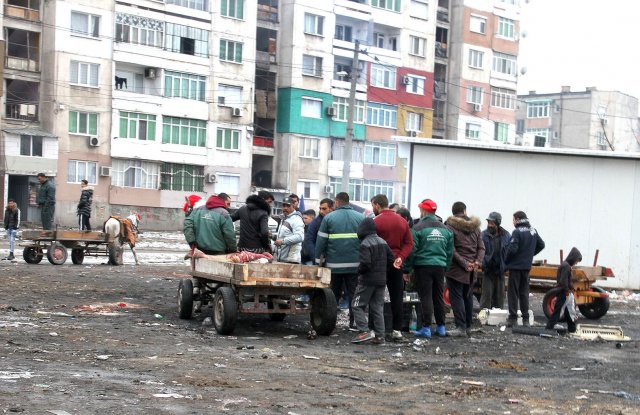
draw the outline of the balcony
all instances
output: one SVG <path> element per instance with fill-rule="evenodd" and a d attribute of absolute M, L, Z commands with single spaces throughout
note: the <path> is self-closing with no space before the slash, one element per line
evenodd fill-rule
<path fill-rule="evenodd" d="M 435 57 L 438 58 L 446 59 L 448 54 L 447 51 L 447 43 L 437 42 L 435 44 Z"/>
<path fill-rule="evenodd" d="M 30 103 L 7 103 L 5 107 L 5 116 L 7 119 L 11 119 L 29 121 L 38 121 L 38 105 Z"/>
<path fill-rule="evenodd" d="M 274 140 L 273 138 L 265 137 L 254 135 L 253 140 L 253 145 L 259 147 L 274 148 Z"/>
<path fill-rule="evenodd" d="M 8 0 L 4 7 L 4 11 L 5 17 L 10 17 L 22 19 L 31 21 L 36 22 L 40 22 L 39 1 L 37 0 Z"/>
<path fill-rule="evenodd" d="M 277 1 L 260 0 L 257 6 L 257 20 L 261 21 L 273 23 L 278 23 L 278 12 Z M 263 3 L 270 3 L 268 4 L 261 4 Z"/>
<path fill-rule="evenodd" d="M 9 69 L 14 69 L 24 71 L 28 71 L 35 72 L 39 71 L 39 64 L 37 61 L 28 59 L 9 56 L 7 56 L 5 60 L 5 67 Z"/>
<path fill-rule="evenodd" d="M 25 120 L 30 121 L 38 121 L 39 86 L 39 82 L 33 82 L 11 79 L 6 79 L 6 96 L 5 117 L 9 119 Z"/>
<path fill-rule="evenodd" d="M 433 95 L 434 93 L 434 98 L 438 99 L 443 98 L 446 96 L 446 84 L 444 81 L 440 81 L 436 80 L 435 82 L 434 80 L 434 88 Z"/>
<path fill-rule="evenodd" d="M 20 29 L 10 28 L 5 28 L 6 44 L 6 49 L 5 68 L 35 72 L 39 71 L 40 39 L 40 33 Z"/>

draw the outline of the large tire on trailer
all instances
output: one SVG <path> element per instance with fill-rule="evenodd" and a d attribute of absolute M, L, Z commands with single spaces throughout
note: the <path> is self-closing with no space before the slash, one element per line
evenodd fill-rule
<path fill-rule="evenodd" d="M 560 287 L 556 287 L 551 289 L 544 295 L 542 303 L 542 307 L 546 318 L 550 319 L 554 311 L 558 294 L 564 289 Z M 559 322 L 562 322 L 566 320 L 563 312 L 563 314 L 560 317 Z"/>
<path fill-rule="evenodd" d="M 37 264 L 41 262 L 43 258 L 43 254 L 42 249 L 34 247 L 26 247 L 23 251 L 23 259 L 29 264 Z"/>
<path fill-rule="evenodd" d="M 179 318 L 188 320 L 192 318 L 193 310 L 193 283 L 191 279 L 184 279 L 180 281 L 179 285 L 177 298 L 178 302 L 178 312 Z"/>
<path fill-rule="evenodd" d="M 73 248 L 71 252 L 71 259 L 73 264 L 80 265 L 82 264 L 84 259 L 85 253 L 83 248 Z"/>
<path fill-rule="evenodd" d="M 114 242 L 113 242 L 108 245 L 108 263 L 111 265 L 123 265 L 123 247 Z"/>
<path fill-rule="evenodd" d="M 337 302 L 333 293 L 333 291 L 327 288 L 323 288 L 314 290 L 310 303 L 311 303 L 311 311 L 310 315 L 311 325 L 317 334 L 328 336 L 334 331 L 337 320 Z"/>
<path fill-rule="evenodd" d="M 66 247 L 60 243 L 53 241 L 47 250 L 47 258 L 50 263 L 54 265 L 61 265 L 65 263 L 68 257 L 68 253 Z"/>
<path fill-rule="evenodd" d="M 606 314 L 610 306 L 610 302 L 608 297 L 604 298 L 593 298 L 592 302 L 588 304 L 583 304 L 578 306 L 580 311 L 586 318 L 591 319 L 598 319 Z M 600 287 L 592 286 L 592 291 L 601 293 L 605 293 L 606 291 Z"/>
<path fill-rule="evenodd" d="M 221 287 L 217 289 L 214 297 L 213 314 L 213 321 L 215 329 L 220 334 L 230 334 L 234 331 L 237 320 L 238 312 L 238 308 L 235 293 L 231 287 Z"/>

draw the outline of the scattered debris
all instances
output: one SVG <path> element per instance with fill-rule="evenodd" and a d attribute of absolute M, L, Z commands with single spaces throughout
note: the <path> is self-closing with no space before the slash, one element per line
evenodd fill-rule
<path fill-rule="evenodd" d="M 569 370 L 574 371 L 584 371 L 587 369 L 583 367 L 574 367 Z"/>
<path fill-rule="evenodd" d="M 58 335 L 59 334 L 55 332 L 51 332 L 48 334 L 52 337 L 57 337 Z"/>
<path fill-rule="evenodd" d="M 288 336 L 284 336 L 283 339 L 294 339 L 298 337 L 297 335 L 286 335 Z"/>
<path fill-rule="evenodd" d="M 50 410 L 46 411 L 48 412 L 55 415 L 72 415 L 68 412 L 63 410 Z"/>
<path fill-rule="evenodd" d="M 97 355 L 96 358 L 98 360 L 107 360 L 113 355 Z"/>
<path fill-rule="evenodd" d="M 202 325 L 203 326 L 211 326 L 213 325 L 213 321 L 211 317 L 207 317 L 203 320 Z"/>
<path fill-rule="evenodd" d="M 157 320 L 161 320 L 165 317 L 160 314 L 156 314 L 158 313 L 154 314 L 154 318 L 159 319 Z"/>
<path fill-rule="evenodd" d="M 315 356 L 307 355 L 303 355 L 303 358 L 313 360 L 320 360 L 320 358 Z"/>
<path fill-rule="evenodd" d="M 518 404 L 522 403 L 522 401 L 517 399 L 508 399 L 506 403 L 511 404 Z"/>
<path fill-rule="evenodd" d="M 461 383 L 464 384 L 476 386 L 486 386 L 486 384 L 485 382 L 477 381 L 466 380 L 462 380 Z"/>
<path fill-rule="evenodd" d="M 0 372 L 0 380 L 8 380 L 25 379 L 29 379 L 35 376 L 30 372 L 27 371 L 23 372 L 1 371 Z"/>
<path fill-rule="evenodd" d="M 578 324 L 575 332 L 570 334 L 571 337 L 587 340 L 623 341 L 630 341 L 631 339 L 624 335 L 622 328 L 619 326 L 610 326 L 587 324 Z"/>
<path fill-rule="evenodd" d="M 527 368 L 521 365 L 515 363 L 509 362 L 501 362 L 497 360 L 493 359 L 491 359 L 488 364 L 489 367 L 493 368 L 506 369 L 510 369 L 514 370 L 519 373 L 521 373 L 527 371 Z"/>
<path fill-rule="evenodd" d="M 316 331 L 312 329 L 307 334 L 307 339 L 310 340 L 315 340 L 317 339 L 317 335 Z"/>
<path fill-rule="evenodd" d="M 440 347 L 438 347 L 440 346 L 436 347 L 435 352 L 436 355 L 439 355 L 441 351 Z"/>
<path fill-rule="evenodd" d="M 578 400 L 586 400 L 589 398 L 585 395 L 579 395 L 581 396 L 576 396 L 575 399 Z"/>
<path fill-rule="evenodd" d="M 157 394 L 153 394 L 154 397 L 163 398 L 173 398 L 178 399 L 183 398 L 186 396 L 176 393 L 159 393 Z"/>

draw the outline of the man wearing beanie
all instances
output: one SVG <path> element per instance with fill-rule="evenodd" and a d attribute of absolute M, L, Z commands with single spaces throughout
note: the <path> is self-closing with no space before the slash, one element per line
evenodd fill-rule
<path fill-rule="evenodd" d="M 517 318 L 518 302 L 522 313 L 523 323 L 525 326 L 529 324 L 528 314 L 529 308 L 529 274 L 532 264 L 533 257 L 545 248 L 545 243 L 537 232 L 530 224 L 525 212 L 519 210 L 513 214 L 513 223 L 515 228 L 512 234 L 504 255 L 505 267 L 509 271 L 508 292 L 507 291 L 509 315 L 507 325 L 510 327 L 516 324 Z"/>
<path fill-rule="evenodd" d="M 491 212 L 487 218 L 487 229 L 482 232 L 482 239 L 485 246 L 485 253 L 482 265 L 483 274 L 482 277 L 482 292 L 480 302 L 481 309 L 488 308 L 498 308 L 502 309 L 504 305 L 504 279 L 505 271 L 504 262 L 502 258 L 502 248 L 508 245 L 510 238 L 510 233 L 501 226 L 502 215 L 497 212 Z"/>

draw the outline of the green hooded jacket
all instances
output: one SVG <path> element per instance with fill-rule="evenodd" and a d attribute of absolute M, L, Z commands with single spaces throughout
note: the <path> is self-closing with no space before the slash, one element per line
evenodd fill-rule
<path fill-rule="evenodd" d="M 199 249 L 204 250 L 218 252 L 235 252 L 237 249 L 235 232 L 232 221 L 229 216 L 224 216 L 214 209 L 207 209 L 205 205 L 193 210 L 189 216 L 184 219 L 184 233 L 187 243 L 192 244 L 194 241 Z"/>
<path fill-rule="evenodd" d="M 411 254 L 406 263 L 406 268 L 411 268 L 415 266 L 438 266 L 446 268 L 450 266 L 453 256 L 454 243 L 453 234 L 449 229 L 432 214 L 425 215 L 412 229 L 414 240 L 414 247 Z"/>

